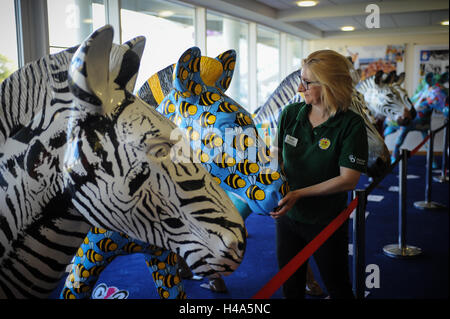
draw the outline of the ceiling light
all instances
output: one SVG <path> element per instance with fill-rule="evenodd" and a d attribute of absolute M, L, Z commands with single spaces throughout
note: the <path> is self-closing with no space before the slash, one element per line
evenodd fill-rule
<path fill-rule="evenodd" d="M 298 6 L 303 7 L 310 7 L 314 6 L 318 4 L 318 1 L 298 1 L 297 4 Z"/>
<path fill-rule="evenodd" d="M 169 17 L 175 14 L 173 13 L 175 12 L 168 10 L 164 10 L 159 12 L 158 11 L 158 16 L 161 17 Z"/>
<path fill-rule="evenodd" d="M 450 25 L 449 24 L 449 20 L 444 20 L 446 21 L 443 21 L 439 24 L 446 26 Z"/>
<path fill-rule="evenodd" d="M 341 30 L 344 31 L 354 31 L 355 29 L 355 27 L 351 26 L 345 26 L 341 27 Z"/>
<path fill-rule="evenodd" d="M 82 22 L 88 24 L 92 24 L 93 23 L 93 19 L 91 18 L 86 18 L 85 20 L 84 18 Z"/>

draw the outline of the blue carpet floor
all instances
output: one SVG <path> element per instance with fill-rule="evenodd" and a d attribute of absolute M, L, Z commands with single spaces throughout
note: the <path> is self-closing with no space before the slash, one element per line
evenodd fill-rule
<path fill-rule="evenodd" d="M 367 299 L 448 299 L 449 247 L 449 227 L 448 208 L 441 210 L 431 211 L 417 210 L 412 203 L 425 200 L 425 156 L 413 156 L 408 162 L 407 203 L 407 244 L 419 247 L 424 252 L 418 257 L 407 259 L 393 259 L 383 254 L 383 247 L 388 244 L 398 243 L 398 192 L 394 190 L 398 183 L 398 168 L 388 175 L 371 194 L 383 198 L 379 201 L 369 201 L 366 210 L 366 264 L 379 269 L 379 287 L 366 288 Z M 187 296 L 191 299 L 249 299 L 256 293 L 278 272 L 276 260 L 275 243 L 275 228 L 273 218 L 252 213 L 247 219 L 246 224 L 249 235 L 246 253 L 242 265 L 225 280 L 229 293 L 215 293 L 200 287 L 202 281 L 184 280 Z M 152 279 L 141 254 L 118 257 L 101 275 L 98 284 L 103 283 L 110 287 L 128 291 L 130 299 L 158 299 Z M 432 182 L 432 200 L 449 206 L 448 183 Z M 365 188 L 368 184 L 367 176 L 362 176 L 358 188 Z M 317 280 L 324 287 L 313 260 L 311 264 Z M 65 278 L 51 297 L 57 298 Z M 279 289 L 271 298 L 277 299 L 283 298 Z M 350 257 L 350 270 L 352 270 L 352 262 Z M 352 223 L 348 224 L 351 233 Z M 441 173 L 434 171 L 436 176 Z M 440 164 L 440 158 L 436 159 Z M 368 276 L 374 273 L 368 272 Z"/>

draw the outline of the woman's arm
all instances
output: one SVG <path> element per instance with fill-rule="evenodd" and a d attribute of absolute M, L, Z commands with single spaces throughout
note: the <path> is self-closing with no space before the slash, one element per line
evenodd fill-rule
<path fill-rule="evenodd" d="M 340 175 L 338 176 L 317 184 L 289 192 L 286 196 L 279 201 L 278 207 L 282 207 L 276 212 L 271 212 L 270 215 L 274 218 L 280 217 L 287 213 L 300 198 L 305 197 L 327 195 L 342 192 L 353 190 L 356 186 L 359 180 L 361 174 L 359 171 L 341 166 L 340 169 Z"/>

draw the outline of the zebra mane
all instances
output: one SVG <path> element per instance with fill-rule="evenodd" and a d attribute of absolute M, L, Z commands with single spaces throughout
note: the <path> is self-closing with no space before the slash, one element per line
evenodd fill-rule
<path fill-rule="evenodd" d="M 169 94 L 173 87 L 173 74 L 176 64 L 171 64 L 150 77 L 141 87 L 138 91 L 138 96 L 148 103 L 150 105 L 157 108 L 165 96 Z"/>
<path fill-rule="evenodd" d="M 30 63 L 16 71 L 9 77 L 3 81 L 0 87 L 0 96 L 2 97 L 0 103 L 0 145 L 3 145 L 8 138 L 13 136 L 23 129 L 28 129 L 28 136 L 33 129 L 29 126 L 37 114 L 42 113 L 43 109 L 61 103 L 67 104 L 72 101 L 68 96 L 70 93 L 67 86 L 67 73 L 73 54 L 79 47 L 75 46 L 61 52 L 43 57 L 35 61 Z M 45 122 L 45 118 L 41 118 L 41 123 Z"/>
<path fill-rule="evenodd" d="M 361 93 L 364 94 L 367 90 L 371 89 L 375 89 L 381 92 L 385 92 L 389 91 L 393 87 L 404 90 L 401 85 L 404 81 L 405 77 L 405 73 L 396 74 L 396 71 L 392 71 L 388 73 L 384 73 L 384 72 L 380 70 L 376 74 L 369 77 L 359 82 L 356 86 L 357 90 Z"/>
<path fill-rule="evenodd" d="M 301 69 L 300 69 L 293 72 L 286 77 L 269 97 L 266 101 L 255 113 L 254 120 L 255 124 L 267 122 L 273 123 L 272 119 L 278 119 L 278 116 L 283 107 L 289 103 L 296 95 L 300 82 L 300 77 Z"/>
<path fill-rule="evenodd" d="M 367 78 L 359 82 L 356 86 L 357 90 L 362 94 L 363 94 L 368 91 L 368 90 L 373 89 L 380 91 L 386 91 L 389 89 L 389 85 L 384 83 L 376 83 L 376 76 L 374 75 L 372 76 Z"/>

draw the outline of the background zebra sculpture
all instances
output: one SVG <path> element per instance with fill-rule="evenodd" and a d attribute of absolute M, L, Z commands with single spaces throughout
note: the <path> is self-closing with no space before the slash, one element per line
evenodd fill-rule
<path fill-rule="evenodd" d="M 256 110 L 254 120 L 257 127 L 262 131 L 261 135 L 275 136 L 278 122 L 279 115 L 285 105 L 295 102 L 299 102 L 303 99 L 299 93 L 297 93 L 300 82 L 300 77 L 301 69 L 295 71 L 288 75 L 274 91 L 263 105 Z M 361 115 L 365 122 L 368 139 L 369 152 L 368 169 L 367 174 L 372 177 L 381 176 L 389 164 L 389 152 L 385 144 L 383 139 L 374 126 L 369 113 L 365 102 L 361 94 L 355 91 L 352 98 L 351 110 Z"/>
<path fill-rule="evenodd" d="M 170 137 L 176 126 L 153 110 L 127 90 L 127 84 L 135 79 L 139 66 L 140 57 L 132 49 L 127 51 L 117 61 L 111 53 L 113 33 L 112 26 L 105 26 L 92 34 L 74 54 L 68 73 L 61 65 L 73 52 L 43 58 L 20 69 L 2 83 L 0 95 L 2 117 L 1 128 L 3 142 L 1 146 L 0 173 L 0 298 L 47 297 L 56 287 L 69 263 L 92 225 L 124 233 L 134 238 L 180 254 L 194 271 L 204 276 L 214 273 L 228 274 L 237 268 L 242 260 L 246 243 L 243 221 L 224 192 L 201 165 L 194 163 L 192 156 L 185 158 L 186 162 L 175 165 L 169 155 L 174 142 Z"/>
<path fill-rule="evenodd" d="M 401 86 L 404 80 L 405 74 L 403 73 L 397 76 L 395 70 L 387 74 L 380 70 L 374 75 L 358 83 L 356 86 L 357 91 L 363 95 L 367 106 L 373 116 L 381 123 L 386 119 L 394 121 L 399 125 L 404 126 L 408 125 L 415 116 L 416 112 L 413 105 L 410 100 L 406 91 Z M 381 135 L 384 130 L 377 125 Z"/>
<path fill-rule="evenodd" d="M 407 125 L 400 126 L 397 122 L 386 119 L 385 124 L 384 135 L 385 137 L 399 130 L 399 134 L 396 139 L 394 149 L 392 153 L 391 161 L 393 162 L 400 156 L 400 149 L 403 144 L 405 139 L 409 132 L 414 131 L 420 131 L 424 139 L 428 135 L 428 131 L 431 126 L 431 118 L 433 110 L 444 113 L 444 116 L 448 117 L 448 90 L 446 90 L 444 86 L 448 81 L 448 71 L 440 75 L 434 76 L 433 73 L 427 74 L 421 86 L 423 88 L 411 98 L 412 102 L 416 111 L 416 115 L 411 122 Z M 408 94 L 401 88 L 403 96 Z M 399 87 L 398 83 L 403 81 L 396 80 L 395 82 Z M 438 165 L 433 161 L 433 168 Z"/>
<path fill-rule="evenodd" d="M 260 141 L 261 152 L 252 162 L 249 158 L 249 148 L 258 146 L 258 137 L 250 116 L 239 104 L 223 94 L 229 86 L 232 78 L 236 55 L 234 50 L 226 51 L 214 59 L 202 56 L 198 48 L 191 48 L 182 54 L 177 64 L 169 66 L 149 78 L 139 91 L 139 95 L 158 111 L 186 130 L 191 138 L 192 148 L 198 159 L 208 170 L 222 187 L 227 190 L 230 197 L 239 189 L 244 188 L 243 184 L 248 186 L 239 193 L 252 205 L 252 209 L 264 213 L 269 213 L 277 204 L 283 195 L 281 190 L 286 191 L 283 177 L 279 169 L 272 169 L 265 145 Z M 102 260 L 102 266 L 106 267 L 109 263 L 108 259 L 111 255 L 133 253 L 124 244 L 120 247 L 114 246 L 114 251 L 100 251 L 98 243 L 114 237 L 119 243 L 121 234 L 104 233 L 87 236 L 96 239 L 88 241 Z M 158 292 L 163 292 L 162 298 L 176 296 L 185 296 L 179 276 L 176 285 L 169 287 L 158 286 Z M 92 267 L 89 258 L 81 254 L 80 258 L 76 258 L 68 278 L 73 278 L 78 269 Z M 225 282 L 220 278 L 210 278 L 207 288 L 217 292 L 226 292 Z M 93 288 L 101 270 L 87 276 L 85 282 Z M 158 260 L 160 267 L 170 269 L 177 265 Z M 151 272 L 154 273 L 155 267 L 149 258 L 155 258 L 144 254 Z M 205 127 L 202 121 L 206 115 L 214 121 Z M 211 160 L 224 153 L 228 154 L 225 160 L 221 157 L 219 162 Z M 255 197 L 263 196 L 259 198 L 250 198 L 252 189 L 258 184 Z M 193 83 L 190 89 L 184 86 L 183 81 Z M 228 127 L 233 129 L 228 139 L 226 137 Z M 67 283 L 62 292 L 62 297 L 71 283 Z M 241 199 L 232 197 L 235 204 L 239 204 Z M 220 146 L 221 151 L 214 156 L 214 150 Z M 235 154 L 244 157 L 239 161 L 235 160 Z M 149 251 L 145 247 L 137 251 L 146 253 Z M 85 297 L 87 294 L 75 293 L 79 297 Z M 168 281 L 164 280 L 156 281 L 157 285 Z M 173 78 L 174 71 L 179 75 Z M 230 167 L 236 168 L 230 173 Z"/>

